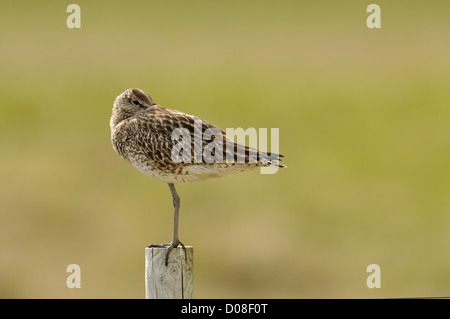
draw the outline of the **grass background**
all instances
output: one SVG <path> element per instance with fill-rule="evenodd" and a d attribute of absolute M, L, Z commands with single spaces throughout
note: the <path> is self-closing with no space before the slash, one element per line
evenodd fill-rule
<path fill-rule="evenodd" d="M 77 1 L 81 8 L 82 29 L 68 29 L 66 8 L 70 1 L 42 1 L 0 2 L 0 159 L 0 298 L 144 298 L 144 247 L 149 243 L 170 242 L 172 227 L 171 197 L 167 186 L 142 174 L 115 155 L 110 142 L 109 119 L 114 98 L 127 88 L 137 87 L 149 92 L 157 103 L 202 117 L 222 127 L 280 127 L 280 149 L 289 167 L 272 176 L 253 172 L 177 187 L 181 197 L 180 238 L 184 243 L 195 247 L 195 296 L 201 298 L 348 298 L 450 295 L 450 147 L 450 25 L 448 1 L 377 1 L 381 8 L 382 29 L 373 30 L 366 27 L 368 1 Z M 75 262 L 81 266 L 82 289 L 66 288 L 66 266 Z M 366 267 L 373 262 L 381 266 L 381 289 L 366 288 Z"/>

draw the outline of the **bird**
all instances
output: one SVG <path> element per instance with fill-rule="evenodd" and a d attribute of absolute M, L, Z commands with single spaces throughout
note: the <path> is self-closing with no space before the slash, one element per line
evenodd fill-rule
<path fill-rule="evenodd" d="M 179 246 L 186 247 L 179 239 L 178 232 L 178 227 L 180 204 L 180 198 L 174 185 L 206 180 L 210 178 L 222 177 L 232 173 L 248 171 L 261 167 L 273 166 L 280 168 L 288 167 L 280 162 L 283 155 L 269 152 L 264 152 L 237 142 L 227 136 L 225 131 L 210 122 L 177 110 L 166 108 L 155 103 L 150 95 L 141 89 L 131 88 L 118 95 L 114 101 L 110 120 L 111 142 L 116 153 L 146 175 L 168 184 L 172 196 L 173 212 L 174 220 L 172 241 L 168 244 L 151 244 L 147 247 L 161 247 L 166 248 L 165 262 L 167 267 L 170 251 Z"/>

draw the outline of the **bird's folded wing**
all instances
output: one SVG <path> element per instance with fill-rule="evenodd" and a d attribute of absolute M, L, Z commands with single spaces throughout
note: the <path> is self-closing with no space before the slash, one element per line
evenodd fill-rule
<path fill-rule="evenodd" d="M 273 165 L 284 167 L 283 164 L 278 163 L 283 156 L 279 154 L 259 151 L 259 150 L 239 143 L 227 137 L 225 132 L 214 124 L 191 115 L 161 107 L 156 107 L 148 111 L 138 114 L 139 121 L 129 120 L 128 127 L 129 134 L 140 134 L 139 139 L 142 143 L 142 151 L 150 158 L 155 161 L 161 161 L 167 164 L 188 165 L 201 163 L 208 164 L 215 162 L 263 165 Z"/>

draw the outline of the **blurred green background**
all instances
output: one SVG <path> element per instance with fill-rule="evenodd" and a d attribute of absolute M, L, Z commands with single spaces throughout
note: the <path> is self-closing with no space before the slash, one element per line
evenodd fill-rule
<path fill-rule="evenodd" d="M 450 295 L 450 40 L 449 1 L 380 1 L 382 29 L 367 29 L 366 1 L 75 1 L 81 8 L 81 29 L 68 29 L 66 25 L 68 1 L 2 1 L 0 5 L 0 150 L 0 298 L 144 298 L 144 249 L 147 244 L 169 242 L 172 235 L 172 205 L 168 186 L 144 175 L 117 156 L 111 147 L 109 123 L 113 99 L 127 88 L 137 87 L 149 92 L 157 103 L 202 117 L 222 127 L 280 128 L 280 150 L 288 167 L 274 175 L 260 175 L 257 171 L 178 187 L 181 198 L 180 240 L 195 247 L 195 297 L 202 298 L 351 298 Z M 81 289 L 66 288 L 66 266 L 73 263 L 81 266 Z M 381 289 L 368 289 L 366 267 L 373 262 L 381 267 Z"/>

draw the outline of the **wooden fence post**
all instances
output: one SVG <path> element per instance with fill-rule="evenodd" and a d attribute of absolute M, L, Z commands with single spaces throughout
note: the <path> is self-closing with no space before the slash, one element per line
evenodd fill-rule
<path fill-rule="evenodd" d="M 171 250 L 169 257 L 167 267 L 165 264 L 166 248 L 147 247 L 145 251 L 145 281 L 146 299 L 193 299 L 193 246 L 186 246 L 185 249 L 178 247 Z"/>

